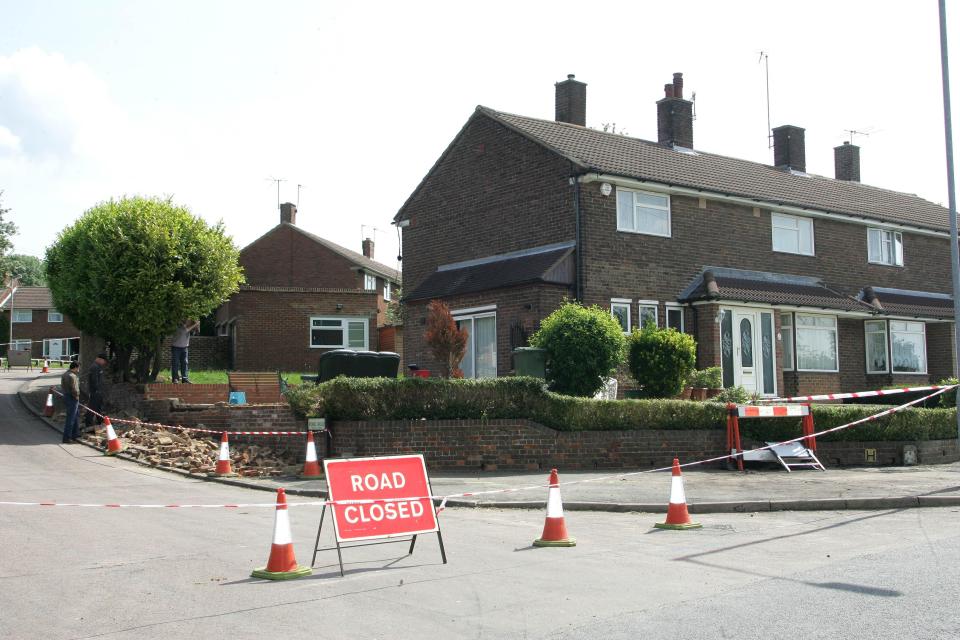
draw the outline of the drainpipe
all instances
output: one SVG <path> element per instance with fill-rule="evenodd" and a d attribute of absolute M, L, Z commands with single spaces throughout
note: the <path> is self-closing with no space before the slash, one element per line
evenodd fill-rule
<path fill-rule="evenodd" d="M 582 302 L 582 256 L 581 219 L 580 186 L 579 175 L 574 174 L 572 163 L 571 166 L 571 176 L 570 181 L 574 188 L 575 214 L 575 299 Z"/>

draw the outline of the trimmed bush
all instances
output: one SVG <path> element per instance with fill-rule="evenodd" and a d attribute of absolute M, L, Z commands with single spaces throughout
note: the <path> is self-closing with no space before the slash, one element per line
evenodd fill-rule
<path fill-rule="evenodd" d="M 341 377 L 323 384 L 292 387 L 287 396 L 303 415 L 323 415 L 334 420 L 386 420 L 527 419 L 561 431 L 660 429 L 667 430 L 726 429 L 726 407 L 721 403 L 671 400 L 635 400 L 601 401 L 560 395 L 544 390 L 541 379 L 519 377 L 471 380 L 360 378 Z M 896 414 L 822 437 L 822 441 L 905 441 L 955 438 L 956 413 L 949 409 L 908 409 Z M 742 435 L 751 441 L 779 441 L 801 436 L 800 419 L 779 418 L 775 419 L 744 419 L 740 421 Z M 813 407 L 816 430 L 831 428 L 881 411 L 885 407 L 864 405 L 821 405 Z"/>
<path fill-rule="evenodd" d="M 619 322 L 612 317 L 608 311 L 596 306 L 586 308 L 575 302 L 567 302 L 541 322 L 540 328 L 531 338 L 530 345 L 546 349 L 547 378 L 552 391 L 573 396 L 592 396 L 603 386 L 603 378 L 609 376 L 624 359 L 626 342 Z"/>
<path fill-rule="evenodd" d="M 648 328 L 642 331 L 634 331 L 629 339 L 629 368 L 643 395 L 650 398 L 667 398 L 675 396 L 681 392 L 688 376 L 694 369 L 696 362 L 696 344 L 692 336 L 679 332 L 672 328 L 658 329 Z"/>
<path fill-rule="evenodd" d="M 957 390 L 953 389 L 940 394 L 936 399 L 940 407 L 947 408 L 952 408 L 956 406 Z M 938 382 L 937 385 L 954 385 L 958 384 L 958 378 L 948 378 Z"/>

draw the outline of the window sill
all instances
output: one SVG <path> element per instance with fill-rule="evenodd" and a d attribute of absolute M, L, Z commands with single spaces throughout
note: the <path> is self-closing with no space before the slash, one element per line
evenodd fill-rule
<path fill-rule="evenodd" d="M 783 250 L 771 249 L 772 252 L 782 254 L 788 255 L 792 255 L 804 257 L 811 257 L 815 258 L 817 254 L 813 253 L 803 253 L 788 251 Z"/>
<path fill-rule="evenodd" d="M 905 266 L 902 264 L 896 264 L 879 262 L 869 261 L 868 259 L 868 265 L 886 267 L 898 268 L 902 268 Z"/>
<path fill-rule="evenodd" d="M 640 235 L 656 237 L 668 238 L 672 238 L 672 234 L 660 234 L 656 233 L 639 231 L 627 229 L 618 228 L 617 232 L 630 234 L 635 235 Z"/>

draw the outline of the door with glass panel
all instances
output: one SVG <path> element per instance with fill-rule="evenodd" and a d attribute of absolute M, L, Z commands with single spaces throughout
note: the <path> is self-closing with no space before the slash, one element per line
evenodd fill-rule
<path fill-rule="evenodd" d="M 455 317 L 458 328 L 465 329 L 468 335 L 465 354 L 460 366 L 465 378 L 476 378 L 497 377 L 496 321 L 496 313 Z"/>
<path fill-rule="evenodd" d="M 733 337 L 734 349 L 734 376 L 735 384 L 741 386 L 749 393 L 755 393 L 759 391 L 758 358 L 758 335 L 756 314 L 752 312 L 733 311 L 733 323 L 734 333 Z"/>
<path fill-rule="evenodd" d="M 720 316 L 721 334 L 721 363 L 723 371 L 723 382 L 725 387 L 742 386 L 748 393 L 769 396 L 776 395 L 775 351 L 773 313 L 766 311 L 739 309 L 723 309 Z"/>

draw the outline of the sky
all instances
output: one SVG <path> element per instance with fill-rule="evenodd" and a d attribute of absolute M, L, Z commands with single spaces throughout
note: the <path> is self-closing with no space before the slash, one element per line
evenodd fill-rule
<path fill-rule="evenodd" d="M 695 148 L 772 165 L 768 139 L 766 67 L 760 53 L 768 55 L 771 126 L 791 124 L 806 128 L 807 172 L 833 177 L 833 147 L 851 139 L 861 147 L 861 178 L 864 183 L 914 194 L 947 205 L 947 189 L 937 0 L 779 2 L 775 1 L 571 2 L 378 2 L 161 0 L 99 1 L 0 0 L 0 202 L 19 229 L 12 251 L 41 257 L 60 232 L 99 202 L 128 195 L 168 196 L 212 224 L 221 221 L 239 248 L 247 245 L 279 222 L 277 177 L 282 201 L 299 202 L 297 225 L 359 253 L 363 236 L 375 239 L 375 259 L 397 268 L 398 236 L 390 221 L 478 105 L 532 117 L 554 119 L 554 84 L 572 73 L 587 85 L 587 125 L 656 141 L 656 103 L 674 72 L 683 72 L 686 98 L 696 92 Z M 951 75 L 954 104 L 960 104 L 960 0 L 947 0 L 949 44 L 956 58 Z"/>

